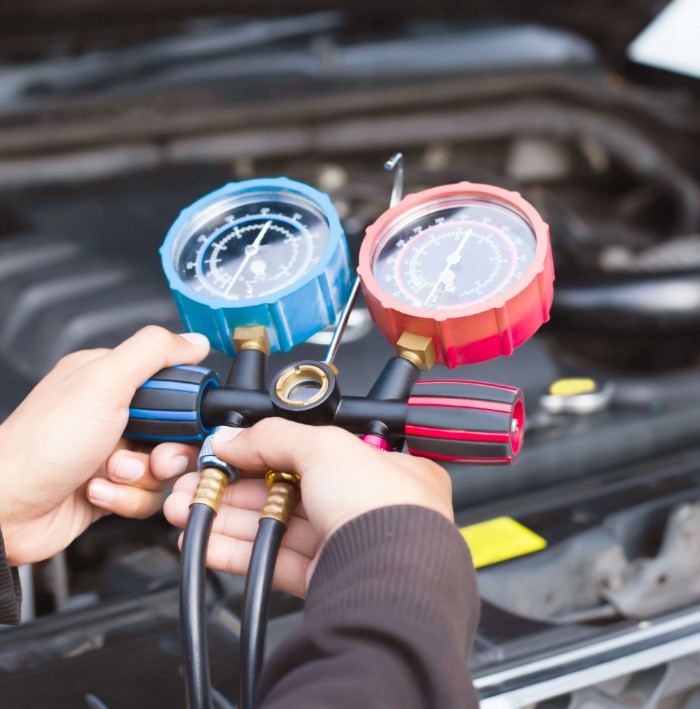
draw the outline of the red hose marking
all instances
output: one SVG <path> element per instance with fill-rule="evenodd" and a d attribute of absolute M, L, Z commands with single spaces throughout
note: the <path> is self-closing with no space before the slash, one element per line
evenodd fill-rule
<path fill-rule="evenodd" d="M 429 453 L 415 450 L 409 448 L 408 452 L 413 455 L 438 460 L 442 460 L 452 462 L 475 463 L 480 464 L 498 464 L 511 463 L 513 459 L 512 456 L 500 458 L 466 458 Z"/>
<path fill-rule="evenodd" d="M 519 390 L 516 388 L 498 384 L 481 382 L 466 380 L 421 380 L 416 383 L 416 386 L 427 384 L 467 384 L 502 389 L 517 393 Z"/>
<path fill-rule="evenodd" d="M 511 404 L 504 403 L 462 398 L 436 397 L 413 396 L 408 399 L 408 406 L 431 406 L 473 409 L 501 413 L 511 413 Z"/>
<path fill-rule="evenodd" d="M 466 431 L 418 426 L 407 424 L 405 429 L 406 435 L 414 435 L 445 439 L 488 442 L 502 442 L 507 443 L 509 440 L 509 433 L 488 432 Z"/>

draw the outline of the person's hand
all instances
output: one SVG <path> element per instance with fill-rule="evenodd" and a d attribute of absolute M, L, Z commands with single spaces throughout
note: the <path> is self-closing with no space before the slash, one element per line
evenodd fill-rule
<path fill-rule="evenodd" d="M 150 455 L 125 450 L 127 442 L 121 437 L 127 423 L 129 405 L 137 388 L 161 368 L 182 364 L 197 364 L 210 351 L 207 339 L 201 335 L 175 335 L 161 328 L 151 326 L 143 329 L 113 350 L 92 350 L 77 352 L 63 358 L 0 427 L 0 526 L 9 563 L 15 565 L 42 560 L 63 549 L 92 523 L 109 512 L 135 517 L 146 517 L 161 508 L 167 478 L 186 472 L 197 452 L 189 446 L 171 444 Z M 151 470 L 155 463 L 161 477 L 156 478 Z"/>
<path fill-rule="evenodd" d="M 248 429 L 221 429 L 214 438 L 214 451 L 223 459 L 239 467 L 244 477 L 226 489 L 208 546 L 207 563 L 210 568 L 241 575 L 247 572 L 260 514 L 267 496 L 267 486 L 262 478 L 268 469 L 300 473 L 302 498 L 292 517 L 279 554 L 274 581 L 277 587 L 304 598 L 322 545 L 337 529 L 359 515 L 381 507 L 404 504 L 418 505 L 433 509 L 452 521 L 453 516 L 450 478 L 444 469 L 431 461 L 402 454 L 377 451 L 349 433 L 335 427 L 311 427 L 279 419 L 267 419 Z M 198 478 L 198 474 L 189 474 L 179 479 L 164 506 L 165 516 L 174 525 L 184 529 Z M 161 455 L 157 464 L 167 465 L 167 455 Z"/>

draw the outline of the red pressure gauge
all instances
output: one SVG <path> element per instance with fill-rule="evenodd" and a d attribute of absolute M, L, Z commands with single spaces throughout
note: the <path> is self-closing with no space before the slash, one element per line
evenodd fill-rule
<path fill-rule="evenodd" d="M 432 338 L 436 351 L 436 361 L 451 368 L 510 354 L 548 320 L 553 296 L 554 274 L 548 227 L 533 207 L 518 194 L 496 187 L 465 182 L 434 188 L 408 196 L 386 212 L 368 229 L 361 248 L 358 272 L 370 313 L 385 337 L 393 344 L 406 332 Z"/>

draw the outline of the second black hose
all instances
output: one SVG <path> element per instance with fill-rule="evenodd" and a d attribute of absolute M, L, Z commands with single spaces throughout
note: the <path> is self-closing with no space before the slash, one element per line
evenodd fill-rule
<path fill-rule="evenodd" d="M 241 664 L 239 709 L 254 709 L 256 685 L 264 659 L 265 640 L 271 590 L 276 560 L 286 528 L 282 521 L 267 517 L 261 519 L 255 541 L 244 592 L 240 656 Z"/>

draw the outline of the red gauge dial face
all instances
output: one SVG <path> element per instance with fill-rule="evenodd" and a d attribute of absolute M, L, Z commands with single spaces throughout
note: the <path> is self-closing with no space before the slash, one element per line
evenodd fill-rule
<path fill-rule="evenodd" d="M 521 280 L 534 259 L 537 243 L 533 229 L 523 216 L 512 207 L 492 199 L 461 196 L 454 196 L 423 204 L 419 210 L 412 210 L 398 218 L 386 229 L 376 244 L 372 257 L 372 271 L 379 287 L 398 301 L 420 309 L 440 311 L 457 310 L 486 303 Z"/>

